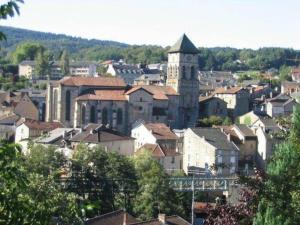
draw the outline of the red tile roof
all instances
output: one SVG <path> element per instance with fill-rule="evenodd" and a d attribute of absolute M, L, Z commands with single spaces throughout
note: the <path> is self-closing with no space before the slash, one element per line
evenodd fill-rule
<path fill-rule="evenodd" d="M 123 225 L 124 219 L 124 214 L 126 214 L 127 225 L 128 224 L 138 222 L 138 220 L 134 218 L 134 217 L 127 213 L 122 210 L 120 210 L 112 212 L 102 215 L 89 219 L 84 223 L 87 225 Z"/>
<path fill-rule="evenodd" d="M 122 78 L 110 77 L 85 77 L 75 76 L 73 77 L 65 77 L 58 82 L 61 84 L 67 86 L 98 86 L 117 87 L 125 87 L 126 85 L 123 79 Z"/>
<path fill-rule="evenodd" d="M 176 135 L 171 131 L 169 127 L 162 123 L 149 123 L 144 126 L 150 131 L 152 131 L 152 134 L 157 138 L 155 139 L 162 140 L 168 139 L 171 140 L 176 140 L 178 139 Z"/>
<path fill-rule="evenodd" d="M 138 86 L 134 86 L 134 87 L 125 93 L 128 95 L 129 95 L 134 92 L 138 90 L 142 89 L 153 95 L 153 98 L 157 100 L 168 100 L 168 96 L 174 95 L 178 95 L 178 94 L 172 87 L 166 86 L 145 85 L 144 85 L 140 85 Z"/>
<path fill-rule="evenodd" d="M 175 149 L 171 149 L 163 148 L 158 144 L 147 144 L 149 143 L 145 144 L 140 148 L 139 147 L 138 152 L 140 151 L 147 150 L 151 153 L 153 157 L 159 158 L 169 156 L 178 156 L 181 154 L 177 152 L 176 151 Z"/>
<path fill-rule="evenodd" d="M 61 123 L 57 122 L 44 122 L 28 119 L 27 118 L 24 122 L 24 123 L 28 128 L 33 129 L 45 131 L 49 131 L 53 130 L 57 128 L 63 127 L 63 125 Z"/>
<path fill-rule="evenodd" d="M 124 93 L 126 91 L 122 90 L 97 90 L 93 93 L 95 94 L 88 94 L 82 95 L 76 98 L 76 100 L 94 100 L 109 101 L 107 100 L 116 101 L 127 101 L 126 97 Z"/>

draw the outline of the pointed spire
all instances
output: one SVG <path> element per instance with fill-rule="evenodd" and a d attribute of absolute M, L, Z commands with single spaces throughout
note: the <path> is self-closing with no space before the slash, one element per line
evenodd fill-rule
<path fill-rule="evenodd" d="M 169 51 L 169 53 L 183 53 L 198 54 L 199 52 L 199 51 L 186 35 L 187 34 L 183 34 L 179 40 L 173 45 Z"/>

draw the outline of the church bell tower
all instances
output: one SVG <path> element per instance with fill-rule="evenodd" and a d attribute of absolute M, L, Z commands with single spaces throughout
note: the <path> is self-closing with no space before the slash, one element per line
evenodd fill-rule
<path fill-rule="evenodd" d="M 171 47 L 168 53 L 168 63 L 167 78 L 166 85 L 173 87 L 175 91 L 179 94 L 179 102 L 178 117 L 176 121 L 177 126 L 181 128 L 191 127 L 195 125 L 198 118 L 199 96 L 198 59 L 198 55 L 199 51 L 189 39 L 185 34 Z"/>

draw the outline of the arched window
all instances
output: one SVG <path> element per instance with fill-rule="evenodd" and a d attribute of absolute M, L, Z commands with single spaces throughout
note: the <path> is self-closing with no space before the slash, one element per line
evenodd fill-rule
<path fill-rule="evenodd" d="M 90 111 L 90 123 L 96 123 L 96 111 L 95 106 L 91 106 Z"/>
<path fill-rule="evenodd" d="M 108 116 L 107 109 L 105 108 L 103 108 L 102 113 L 102 124 L 106 125 L 108 122 Z"/>
<path fill-rule="evenodd" d="M 182 79 L 185 79 L 186 75 L 185 66 L 182 66 Z"/>
<path fill-rule="evenodd" d="M 67 90 L 66 92 L 66 96 L 65 107 L 66 105 L 65 112 L 65 119 L 66 121 L 70 121 L 71 113 L 71 95 L 70 90 Z"/>
<path fill-rule="evenodd" d="M 123 123 L 123 112 L 121 108 L 120 107 L 117 111 L 117 124 L 120 125 Z"/>
<path fill-rule="evenodd" d="M 191 79 L 194 79 L 195 77 L 195 69 L 193 65 L 191 68 Z"/>
<path fill-rule="evenodd" d="M 85 125 L 85 124 L 86 120 L 85 122 L 86 110 L 86 106 L 84 105 L 82 105 L 81 110 L 81 124 L 84 125 Z"/>
<path fill-rule="evenodd" d="M 54 91 L 53 98 L 53 119 L 56 120 L 57 120 L 57 100 L 58 96 L 56 88 Z"/>

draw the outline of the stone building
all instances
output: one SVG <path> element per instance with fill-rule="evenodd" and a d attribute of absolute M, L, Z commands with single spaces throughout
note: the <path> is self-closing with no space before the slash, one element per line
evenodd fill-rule
<path fill-rule="evenodd" d="M 181 128 L 190 126 L 194 126 L 198 118 L 199 81 L 197 76 L 198 66 L 198 50 L 184 34 L 177 43 L 173 46 L 169 52 L 169 56 L 167 82 L 167 86 L 141 85 L 131 87 L 126 84 L 122 78 L 112 77 L 82 77 L 76 76 L 70 77 L 66 77 L 56 82 L 49 83 L 47 90 L 47 100 L 46 121 L 59 121 L 67 127 L 82 127 L 90 123 L 98 123 L 108 125 L 112 128 L 124 133 L 129 133 L 134 124 L 140 121 L 149 122 L 158 122 L 166 124 L 173 128 Z"/>

